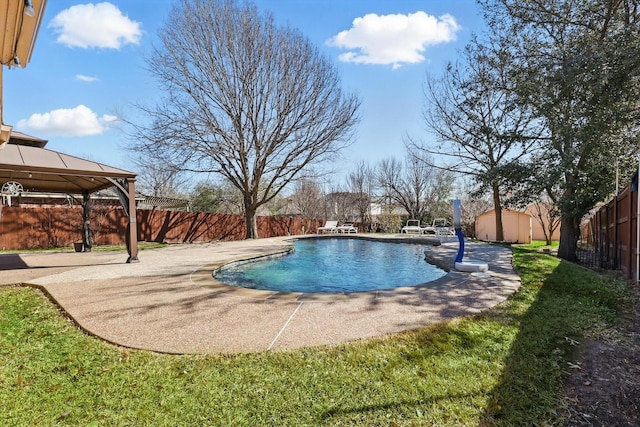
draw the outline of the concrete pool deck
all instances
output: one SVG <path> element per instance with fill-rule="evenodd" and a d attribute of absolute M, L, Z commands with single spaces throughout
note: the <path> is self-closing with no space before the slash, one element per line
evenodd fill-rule
<path fill-rule="evenodd" d="M 500 303 L 520 287 L 520 279 L 513 270 L 511 252 L 508 248 L 476 243 L 465 243 L 466 257 L 489 262 L 488 274 L 480 275 L 453 271 L 428 285 L 349 294 L 288 294 L 231 287 L 218 283 L 211 275 L 213 270 L 229 262 L 285 251 L 292 236 L 245 241 L 171 245 L 163 248 L 140 251 L 140 263 L 127 264 L 125 252 L 0 254 L 0 285 L 25 284 L 41 287 L 84 331 L 117 345 L 166 353 L 228 353 L 271 350 L 283 350 L 307 346 L 332 345 L 414 329 L 439 321 L 479 312 Z M 431 256 L 452 265 L 459 243 L 453 241 L 439 246 L 424 245 Z M 419 237 L 408 238 L 400 235 L 375 235 L 375 237 L 405 241 L 420 241 Z"/>

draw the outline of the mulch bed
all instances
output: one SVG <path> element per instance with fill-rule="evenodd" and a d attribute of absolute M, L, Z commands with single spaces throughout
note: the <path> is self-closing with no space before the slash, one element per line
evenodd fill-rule
<path fill-rule="evenodd" d="M 617 329 L 613 337 L 596 341 L 584 342 L 579 344 L 578 362 L 568 366 L 569 374 L 564 385 L 564 397 L 568 407 L 565 416 L 565 426 L 640 426 L 640 300 L 636 298 L 632 314 L 628 320 Z"/>

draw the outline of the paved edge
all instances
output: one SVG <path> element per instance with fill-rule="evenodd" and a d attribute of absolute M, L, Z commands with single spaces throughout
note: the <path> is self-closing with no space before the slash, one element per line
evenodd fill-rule
<path fill-rule="evenodd" d="M 93 313 L 85 307 L 74 305 L 73 300 L 85 298 L 91 291 L 68 286 L 54 278 L 59 275 L 64 278 L 64 273 L 56 273 L 40 284 L 41 277 L 22 284 L 39 289 L 64 312 L 77 326 L 88 334 L 118 346 L 171 354 L 208 353 L 233 353 L 251 351 L 280 350 L 310 346 L 333 345 L 415 329 L 435 322 L 482 311 L 503 301 L 520 287 L 520 282 L 511 265 L 512 252 L 507 248 L 483 244 L 469 243 L 467 247 L 468 254 L 491 263 L 490 275 L 480 276 L 452 271 L 442 278 L 428 284 L 382 291 L 342 294 L 291 294 L 235 288 L 216 281 L 211 274 L 215 269 L 228 263 L 263 257 L 265 253 L 256 254 L 249 251 L 212 263 L 202 263 L 190 273 L 176 276 L 174 281 L 165 281 L 181 291 L 199 289 L 194 295 L 208 299 L 215 299 L 222 296 L 234 298 L 238 313 L 244 313 L 258 307 L 269 317 L 273 314 L 279 315 L 281 319 L 262 332 L 266 335 L 257 340 L 250 335 L 242 338 L 243 342 L 227 342 L 209 331 L 202 343 L 162 344 L 168 341 L 153 325 L 157 322 L 167 322 L 165 317 L 142 318 L 138 319 L 153 331 L 152 336 L 156 342 L 129 336 L 130 331 L 107 332 L 114 321 L 96 306 Z M 339 238 L 361 238 L 427 244 L 424 255 L 430 260 L 450 269 L 458 249 L 457 242 L 436 246 L 422 238 L 408 238 L 401 236 L 374 237 L 348 235 Z M 447 307 L 447 302 L 441 299 L 440 314 L 419 317 L 415 312 L 423 310 L 426 302 L 434 296 L 434 288 L 446 298 L 447 293 L 464 292 L 470 307 Z M 288 240 L 307 236 L 280 238 L 273 249 L 266 251 L 272 254 L 286 252 L 291 244 Z M 139 309 L 116 292 L 108 295 L 125 306 L 117 310 Z M 120 293 L 145 281 L 141 278 L 123 287 Z M 107 264 L 79 267 L 84 268 L 114 268 L 106 258 Z M 208 306 L 212 316 L 221 316 L 216 307 Z M 90 299 L 86 305 L 100 304 L 99 297 Z M 324 308 L 312 308 L 307 303 L 323 303 Z M 182 314 L 174 305 L 172 314 L 179 318 Z M 479 304 L 471 299 L 479 296 L 486 300 Z M 391 326 L 379 318 L 385 318 L 397 324 Z M 186 315 L 185 329 L 191 326 Z M 323 236 L 321 238 L 334 238 L 338 236 Z M 370 313 L 374 304 L 376 313 Z M 214 320 L 229 321 L 219 317 Z M 487 290 L 492 294 L 486 299 Z M 129 319 L 135 323 L 135 316 Z M 341 323 L 345 319 L 351 323 Z M 170 310 L 172 302 L 168 300 Z M 175 334 L 177 330 L 167 332 Z"/>

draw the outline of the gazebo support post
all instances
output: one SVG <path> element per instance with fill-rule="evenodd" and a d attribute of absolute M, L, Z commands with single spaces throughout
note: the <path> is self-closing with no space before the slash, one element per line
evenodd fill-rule
<path fill-rule="evenodd" d="M 128 218 L 127 228 L 125 238 L 126 245 L 129 256 L 126 262 L 128 263 L 139 262 L 138 255 L 137 227 L 136 216 L 135 183 L 135 177 L 128 177 L 126 178 L 107 178 L 114 186 L 115 190 Z"/>
<path fill-rule="evenodd" d="M 84 190 L 82 196 L 83 217 L 82 236 L 83 248 L 83 252 L 91 252 L 93 244 L 91 226 L 91 214 L 92 206 L 91 201 L 90 194 L 88 190 Z"/>
<path fill-rule="evenodd" d="M 4 65 L 0 64 L 0 149 L 3 149 L 9 140 L 11 134 L 12 126 L 6 125 L 4 124 L 3 119 L 3 69 Z"/>
<path fill-rule="evenodd" d="M 128 216 L 129 218 L 127 242 L 127 249 L 130 257 L 127 259 L 127 263 L 139 262 L 138 255 L 137 227 L 136 212 L 135 189 L 135 179 L 131 178 L 127 178 L 128 194 Z"/>

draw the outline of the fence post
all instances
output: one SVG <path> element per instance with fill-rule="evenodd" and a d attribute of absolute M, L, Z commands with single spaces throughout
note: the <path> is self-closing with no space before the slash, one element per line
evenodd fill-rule
<path fill-rule="evenodd" d="M 640 220 L 639 216 L 640 212 L 640 171 L 640 152 L 639 157 L 638 168 L 636 174 L 635 192 L 636 194 L 636 233 L 635 256 L 636 260 L 635 277 L 635 282 L 638 283 L 640 282 Z M 630 202 L 633 203 L 633 197 L 631 197 Z"/>

